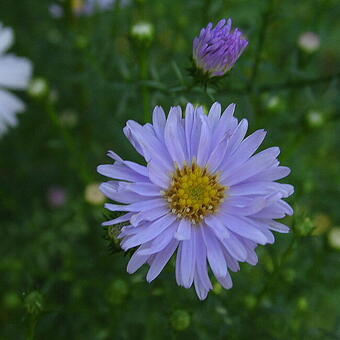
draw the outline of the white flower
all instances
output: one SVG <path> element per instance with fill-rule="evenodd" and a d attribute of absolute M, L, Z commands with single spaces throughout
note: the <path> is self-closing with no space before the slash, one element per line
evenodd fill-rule
<path fill-rule="evenodd" d="M 333 227 L 329 233 L 328 236 L 328 240 L 331 247 L 335 249 L 339 249 L 340 251 L 340 227 Z"/>
<path fill-rule="evenodd" d="M 143 40 L 144 39 L 151 39 L 153 35 L 154 31 L 153 25 L 151 23 L 147 22 L 140 22 L 133 25 L 131 31 L 132 36 L 136 38 L 137 39 Z"/>
<path fill-rule="evenodd" d="M 28 87 L 28 93 L 33 97 L 41 97 L 47 94 L 48 90 L 49 90 L 48 85 L 45 79 L 40 77 L 33 79 L 30 83 Z"/>
<path fill-rule="evenodd" d="M 309 111 L 307 115 L 307 120 L 308 124 L 312 127 L 320 127 L 324 122 L 324 118 L 322 112 L 316 111 Z"/>
<path fill-rule="evenodd" d="M 105 201 L 105 197 L 101 191 L 99 189 L 99 183 L 90 183 L 92 184 L 88 184 L 85 189 L 85 200 L 89 203 L 93 205 L 97 205 L 101 204 Z"/>
<path fill-rule="evenodd" d="M 313 53 L 317 51 L 320 47 L 320 36 L 313 32 L 306 32 L 302 34 L 301 34 L 298 39 L 298 45 L 304 52 L 309 53 Z"/>
<path fill-rule="evenodd" d="M 6 132 L 8 127 L 17 125 L 17 121 L 16 114 L 25 110 L 25 104 L 18 98 L 5 89 L 20 89 L 18 90 L 26 89 L 31 78 L 32 68 L 31 62 L 25 58 L 21 58 L 11 54 L 4 54 L 10 48 L 14 41 L 14 35 L 12 29 L 5 27 L 0 23 L 0 137 Z"/>

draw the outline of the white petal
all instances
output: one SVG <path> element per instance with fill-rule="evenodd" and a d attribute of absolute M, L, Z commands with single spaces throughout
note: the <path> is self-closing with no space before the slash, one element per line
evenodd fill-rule
<path fill-rule="evenodd" d="M 7 55 L 0 57 L 0 85 L 8 88 L 19 89 L 25 89 L 28 85 L 31 78 L 32 70 L 32 66 L 31 62 L 27 59 L 18 57 L 11 55 Z"/>
<path fill-rule="evenodd" d="M 17 124 L 16 114 L 23 111 L 26 108 L 23 102 L 15 96 L 8 92 L 0 89 L 0 135 L 6 132 L 8 126 L 16 126 Z"/>
<path fill-rule="evenodd" d="M 13 43 L 14 41 L 14 36 L 13 31 L 11 28 L 7 27 L 1 27 L 1 23 L 0 26 L 0 54 L 4 53 Z"/>

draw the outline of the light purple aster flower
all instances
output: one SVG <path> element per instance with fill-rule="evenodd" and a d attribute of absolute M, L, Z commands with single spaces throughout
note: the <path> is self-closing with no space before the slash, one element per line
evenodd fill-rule
<path fill-rule="evenodd" d="M 196 66 L 211 77 L 217 76 L 221 76 L 231 69 L 248 44 L 248 42 L 237 28 L 232 31 L 231 29 L 232 23 L 231 19 L 226 20 L 222 19 L 213 29 L 213 24 L 209 23 L 207 27 L 202 29 L 199 36 L 194 39 L 193 44 L 193 58 Z"/>
<path fill-rule="evenodd" d="M 283 199 L 294 193 L 291 185 L 274 182 L 290 174 L 290 169 L 279 165 L 277 158 L 280 151 L 278 147 L 271 147 L 254 155 L 267 133 L 263 130 L 258 130 L 245 139 L 248 123 L 246 119 L 239 121 L 233 117 L 235 105 L 231 104 L 221 115 L 221 104 L 214 103 L 208 115 L 204 114 L 202 107 L 194 108 L 192 104 L 187 105 L 184 118 L 180 107 L 172 107 L 167 119 L 162 107 L 155 107 L 153 114 L 153 124 L 141 125 L 134 121 L 128 121 L 124 133 L 135 148 L 146 160 L 146 166 L 124 160 L 112 151 L 107 154 L 114 160 L 114 164 L 100 165 L 97 172 L 112 179 L 100 185 L 100 189 L 109 198 L 122 204 L 105 204 L 110 211 L 122 211 L 126 214 L 102 224 L 111 225 L 123 222 L 129 224 L 120 229 L 121 246 L 125 251 L 137 247 L 126 268 L 131 274 L 147 262 L 150 266 L 146 279 L 150 282 L 156 278 L 176 251 L 176 278 L 178 285 L 188 288 L 194 283 L 199 299 L 205 299 L 212 286 L 208 273 L 208 264 L 217 279 L 224 288 L 231 288 L 232 281 L 228 270 L 239 271 L 239 262 L 247 262 L 255 266 L 258 260 L 255 251 L 256 245 L 275 242 L 272 230 L 284 233 L 289 231 L 288 227 L 274 220 L 294 213 L 292 209 Z"/>

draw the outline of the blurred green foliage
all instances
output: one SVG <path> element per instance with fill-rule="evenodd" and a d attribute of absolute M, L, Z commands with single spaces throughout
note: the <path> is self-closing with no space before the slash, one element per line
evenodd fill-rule
<path fill-rule="evenodd" d="M 0 0 L 0 21 L 14 28 L 16 35 L 15 53 L 30 58 L 34 64 L 34 77 L 43 78 L 48 84 L 47 92 L 40 96 L 22 94 L 28 110 L 20 116 L 20 124 L 0 140 L 0 180 L 1 250 L 0 265 L 0 339 L 7 339 L 231 339 L 340 339 L 340 255 L 333 243 L 328 243 L 328 232 L 340 224 L 339 194 L 340 182 L 340 85 L 340 3 L 336 0 L 261 0 L 257 1 L 241 0 L 191 0 L 137 1 L 86 17 L 75 17 L 67 0 L 58 2 L 65 10 L 65 15 L 58 19 L 51 16 L 49 10 L 52 0 Z M 105 152 L 112 148 L 123 157 L 141 161 L 123 136 L 122 129 L 128 119 L 144 121 L 156 103 L 168 110 L 171 105 L 184 104 L 188 101 L 208 106 L 216 99 L 224 106 L 236 101 L 238 118 L 249 117 L 250 131 L 264 127 L 269 133 L 264 146 L 280 145 L 282 151 L 280 161 L 293 169 L 289 180 L 297 189 L 290 201 L 296 209 L 296 215 L 285 222 L 293 226 L 293 234 L 277 235 L 276 244 L 258 248 L 259 264 L 255 267 L 241 264 L 241 272 L 233 274 L 234 287 L 227 292 L 216 283 L 207 300 L 200 303 L 194 291 L 176 287 L 173 263 L 150 285 L 144 279 L 146 267 L 130 277 L 125 269 L 129 256 L 117 251 L 117 246 L 108 240 L 113 236 L 99 225 L 106 217 L 99 195 L 85 187 L 102 180 L 95 170 L 97 165 L 106 162 Z M 225 17 L 232 17 L 235 23 L 248 37 L 250 44 L 232 71 L 216 85 L 205 90 L 194 85 L 186 70 L 190 65 L 192 40 L 202 27 Z M 145 44 L 131 37 L 132 26 L 141 21 L 149 22 L 154 26 L 153 40 Z M 320 50 L 307 54 L 297 44 L 300 34 L 310 30 L 320 36 Z M 47 198 L 52 187 L 62 188 L 66 193 L 66 204 L 56 207 Z"/>

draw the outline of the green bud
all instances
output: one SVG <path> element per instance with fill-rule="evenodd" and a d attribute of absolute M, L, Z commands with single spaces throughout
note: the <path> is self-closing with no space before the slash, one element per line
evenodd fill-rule
<path fill-rule="evenodd" d="M 324 122 L 324 119 L 322 113 L 317 111 L 309 111 L 306 118 L 309 126 L 315 128 L 322 126 Z"/>
<path fill-rule="evenodd" d="M 140 42 L 145 44 L 149 44 L 153 40 L 154 34 L 154 29 L 152 24 L 148 22 L 144 22 L 142 20 L 141 22 L 134 24 L 131 29 L 131 36 L 138 42 Z"/>
<path fill-rule="evenodd" d="M 296 271 L 292 269 L 287 269 L 284 274 L 284 278 L 287 279 L 285 280 L 291 283 L 292 282 L 295 280 L 297 275 L 296 276 Z"/>
<path fill-rule="evenodd" d="M 295 211 L 294 224 L 293 230 L 297 236 L 303 237 L 312 235 L 315 228 L 315 220 L 310 217 L 310 213 L 309 212 L 305 207 L 300 205 L 296 205 L 294 208 Z"/>
<path fill-rule="evenodd" d="M 215 282 L 213 286 L 213 293 L 215 293 L 217 295 L 221 294 L 221 293 L 223 290 L 221 285 L 217 282 Z"/>
<path fill-rule="evenodd" d="M 183 310 L 177 310 L 172 314 L 171 319 L 171 324 L 174 329 L 180 331 L 182 331 L 188 328 L 191 322 L 191 317 L 189 313 L 187 311 Z"/>
<path fill-rule="evenodd" d="M 49 89 L 48 85 L 45 79 L 43 78 L 34 78 L 30 83 L 28 88 L 28 92 L 30 96 L 38 98 L 45 96 L 48 93 Z"/>
<path fill-rule="evenodd" d="M 299 236 L 308 236 L 312 234 L 315 228 L 315 224 L 313 220 L 311 218 L 307 217 L 306 217 L 299 223 L 298 223 L 295 229 L 295 230 Z"/>
<path fill-rule="evenodd" d="M 268 110 L 273 111 L 278 111 L 283 108 L 283 104 L 281 99 L 279 98 L 281 97 L 274 95 L 276 96 L 271 96 L 267 98 L 266 105 Z"/>
<path fill-rule="evenodd" d="M 302 311 L 305 311 L 308 307 L 308 300 L 304 297 L 300 297 L 297 302 L 298 309 Z"/>
<path fill-rule="evenodd" d="M 81 49 L 84 49 L 88 47 L 88 41 L 87 37 L 83 35 L 79 35 L 78 37 L 77 35 L 76 42 L 76 46 Z"/>
<path fill-rule="evenodd" d="M 255 296 L 253 295 L 246 295 L 244 301 L 247 308 L 250 309 L 254 308 L 257 302 L 257 300 Z"/>
<path fill-rule="evenodd" d="M 30 293 L 25 297 L 25 299 L 24 304 L 29 314 L 38 315 L 43 309 L 43 296 L 38 291 L 34 291 Z"/>
<path fill-rule="evenodd" d="M 59 119 L 60 123 L 63 127 L 68 128 L 72 128 L 76 126 L 78 122 L 78 118 L 77 113 L 71 110 L 65 110 L 60 114 Z"/>

